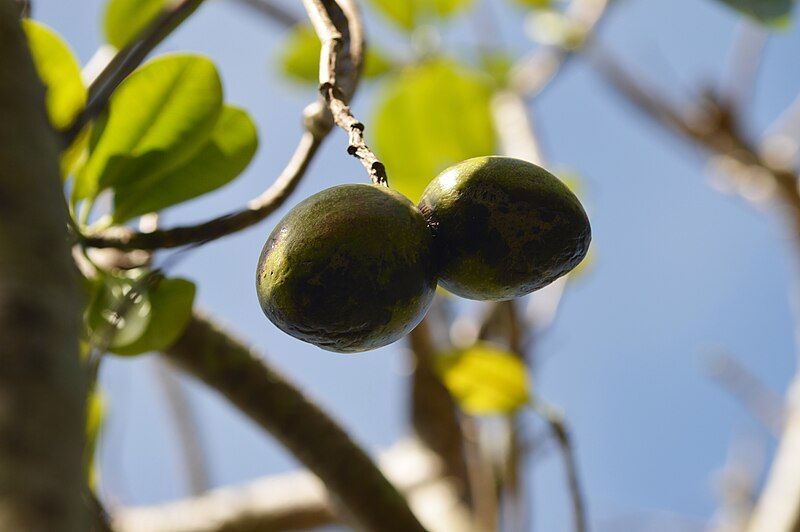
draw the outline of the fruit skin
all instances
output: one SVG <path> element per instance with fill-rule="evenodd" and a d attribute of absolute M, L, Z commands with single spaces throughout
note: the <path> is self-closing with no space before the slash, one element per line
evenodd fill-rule
<path fill-rule="evenodd" d="M 491 156 L 469 159 L 447 169 L 436 177 L 426 188 L 419 205 L 434 235 L 434 246 L 441 285 L 448 290 L 465 298 L 481 300 L 504 300 L 522 296 L 545 286 L 576 267 L 585 256 L 591 240 L 591 231 L 588 218 L 577 197 L 557 178 L 542 168 L 528 162 L 506 157 Z"/>
<path fill-rule="evenodd" d="M 414 205 L 402 195 L 383 186 L 352 184 L 329 188 L 306 199 L 291 210 L 277 225 L 264 246 L 257 268 L 257 292 L 262 309 L 269 319 L 284 332 L 327 350 L 339 352 L 359 352 L 381 347 L 397 340 L 412 330 L 423 318 L 432 300 L 436 285 L 431 252 L 432 237 L 423 217 Z"/>

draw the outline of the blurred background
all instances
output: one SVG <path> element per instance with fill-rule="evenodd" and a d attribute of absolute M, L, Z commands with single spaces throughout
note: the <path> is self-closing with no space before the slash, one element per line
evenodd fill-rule
<path fill-rule="evenodd" d="M 795 268 L 793 243 L 779 212 L 768 203 L 759 206 L 722 191 L 706 156 L 643 117 L 604 83 L 588 62 L 577 56 L 536 101 L 533 115 L 549 169 L 578 181 L 578 192 L 589 211 L 594 235 L 591 263 L 569 285 L 553 326 L 535 340 L 535 392 L 561 409 L 572 429 L 592 530 L 701 530 L 718 509 L 724 469 L 732 455 L 760 473 L 774 451 L 775 439 L 709 372 L 710 362 L 721 354 L 732 357 L 777 395 L 782 396 L 795 368 Z M 334 355 L 280 333 L 261 313 L 254 289 L 255 265 L 265 239 L 279 217 L 304 197 L 335 184 L 366 181 L 359 163 L 345 154 L 346 135 L 335 129 L 289 202 L 263 224 L 192 251 L 172 271 L 198 283 L 198 303 L 226 323 L 323 405 L 360 443 L 377 452 L 408 433 L 408 359 L 403 342 L 358 356 Z M 244 204 L 270 184 L 286 163 L 301 132 L 301 110 L 316 97 L 316 88 L 282 74 L 281 57 L 289 31 L 238 1 L 210 0 L 158 50 L 191 50 L 210 56 L 222 73 L 227 101 L 247 109 L 259 125 L 260 151 L 244 175 L 220 191 L 166 212 L 165 225 L 201 220 Z M 631 71 L 677 101 L 727 83 L 732 45 L 750 23 L 716 0 L 618 0 L 599 27 L 596 45 L 619 58 Z M 188 487 L 173 419 L 166 407 L 161 362 L 151 355 L 128 359 L 110 357 L 101 370 L 108 411 L 99 451 L 102 498 L 111 506 L 155 503 L 186 496 Z M 510 0 L 476 0 L 471 8 L 418 30 L 412 39 L 367 2 L 362 2 L 369 41 L 399 64 L 436 46 L 465 65 L 475 64 L 477 47 L 501 50 L 515 59 L 535 47 L 525 26 L 528 9 Z M 199 439 L 211 486 L 222 486 L 299 467 L 271 438 L 201 384 L 181 378 L 200 428 Z M 755 138 L 798 96 L 800 31 L 792 24 L 770 36 L 746 116 L 745 130 Z M 531 525 L 534 530 L 567 530 L 572 519 L 561 461 L 552 448 L 528 460 L 526 479 Z M 59 31 L 85 65 L 103 41 L 100 29 L 103 0 L 37 0 L 32 16 Z M 394 73 L 363 82 L 352 107 L 365 124 L 368 136 L 384 99 L 397 87 Z M 468 315 L 477 313 L 475 305 L 458 301 L 455 307 Z M 300 4 L 286 1 L 285 8 L 303 17 Z M 534 414 L 524 414 L 526 428 L 534 428 Z M 395 168 L 387 161 L 390 183 Z M 404 157 L 414 160 L 412 144 Z"/>

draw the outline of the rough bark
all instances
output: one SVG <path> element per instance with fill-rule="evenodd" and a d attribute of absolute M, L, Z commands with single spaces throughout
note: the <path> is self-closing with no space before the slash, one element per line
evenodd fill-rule
<path fill-rule="evenodd" d="M 82 500 L 83 489 L 82 456 L 86 379 L 80 365 L 78 338 L 82 308 L 77 275 L 71 262 L 67 234 L 67 219 L 60 185 L 57 139 L 46 118 L 44 89 L 38 79 L 18 21 L 18 8 L 12 0 L 0 0 L 0 185 L 0 530 L 39 531 L 85 531 L 88 525 Z"/>

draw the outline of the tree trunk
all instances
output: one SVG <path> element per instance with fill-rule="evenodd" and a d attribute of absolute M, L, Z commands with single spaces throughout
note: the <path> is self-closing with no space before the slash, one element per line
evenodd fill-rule
<path fill-rule="evenodd" d="M 84 483 L 81 464 L 86 377 L 80 366 L 78 340 L 81 312 L 81 303 L 78 280 L 69 252 L 66 215 L 60 184 L 57 138 L 46 117 L 43 88 L 37 76 L 18 19 L 18 8 L 12 0 L 0 0 L 0 530 L 33 532 L 86 530 L 88 525 L 82 501 Z"/>

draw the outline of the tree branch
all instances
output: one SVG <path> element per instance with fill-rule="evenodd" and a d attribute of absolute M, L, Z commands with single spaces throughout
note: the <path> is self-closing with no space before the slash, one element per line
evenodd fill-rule
<path fill-rule="evenodd" d="M 202 4 L 204 0 L 181 0 L 180 2 L 168 8 L 160 15 L 130 44 L 118 51 L 89 87 L 89 96 L 85 108 L 78 114 L 73 122 L 63 133 L 63 145 L 70 146 L 85 126 L 105 109 L 111 96 L 120 83 L 142 63 L 149 53 Z"/>
<path fill-rule="evenodd" d="M 337 424 L 293 386 L 258 358 L 255 353 L 202 316 L 195 315 L 182 336 L 165 354 L 169 360 L 215 389 L 254 421 L 270 432 L 304 464 L 324 482 L 347 519 L 367 531 L 408 532 L 424 530 L 409 509 L 404 499 L 386 479 L 368 457 Z"/>
<path fill-rule="evenodd" d="M 357 120 L 348 106 L 348 91 L 340 85 L 339 69 L 338 65 L 342 56 L 346 55 L 346 47 L 350 41 L 334 24 L 337 11 L 336 3 L 331 0 L 302 0 L 322 45 L 320 59 L 320 70 L 319 75 L 320 91 L 327 104 L 335 123 L 347 133 L 349 140 L 347 152 L 361 162 L 374 184 L 389 186 L 385 167 L 367 145 L 364 139 L 364 124 Z M 340 9 L 351 11 L 349 31 L 361 33 L 360 17 L 356 16 L 357 8 L 351 0 L 342 0 Z M 361 60 L 354 67 L 359 70 L 363 67 Z M 352 54 L 352 42 L 349 46 Z"/>
<path fill-rule="evenodd" d="M 116 532 L 249 532 L 255 530 L 263 532 L 308 529 L 330 525 L 339 522 L 324 486 L 314 474 L 303 471 L 262 478 L 242 485 L 212 490 L 200 496 L 153 506 L 122 508 L 115 513 L 113 525 Z M 416 513 L 435 531 L 448 532 L 469 530 L 469 515 L 458 503 L 458 499 L 443 470 L 443 465 L 437 456 L 418 442 L 411 440 L 398 443 L 380 455 L 379 463 L 386 476 L 407 495 Z"/>
<path fill-rule="evenodd" d="M 87 377 L 80 363 L 79 341 L 82 313 L 82 297 L 77 273 L 71 260 L 67 236 L 67 216 L 60 187 L 58 139 L 47 120 L 44 88 L 36 73 L 19 21 L 19 7 L 11 0 L 0 0 L 0 189 L 0 406 L 0 529 L 27 531 L 61 530 L 67 532 L 87 531 L 90 516 L 83 497 L 86 492 L 82 463 Z"/>

